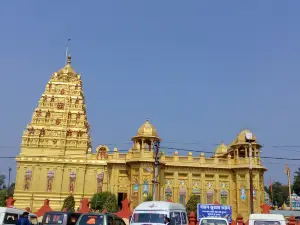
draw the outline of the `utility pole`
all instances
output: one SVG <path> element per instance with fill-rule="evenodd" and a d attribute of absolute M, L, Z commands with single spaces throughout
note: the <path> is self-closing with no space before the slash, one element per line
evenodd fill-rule
<path fill-rule="evenodd" d="M 252 133 L 248 132 L 250 133 L 246 133 L 245 137 L 247 142 L 249 143 L 249 176 L 250 192 L 250 211 L 252 215 L 254 212 L 253 194 L 253 181 L 252 164 L 252 142 L 254 142 Z"/>
<path fill-rule="evenodd" d="M 159 162 L 159 150 L 160 142 L 158 141 L 157 140 L 154 146 L 155 148 L 155 160 L 154 164 L 155 168 L 154 173 L 154 178 L 152 184 L 153 182 L 153 201 L 156 201 L 156 198 L 157 186 L 159 182 L 157 181 L 158 175 L 158 171 L 160 163 Z"/>
<path fill-rule="evenodd" d="M 286 173 L 288 177 L 288 182 L 289 194 L 289 198 L 290 202 L 289 200 L 290 204 L 289 203 L 290 206 L 290 210 L 292 210 L 292 204 L 291 189 L 290 174 L 290 170 L 288 166 L 288 164 L 286 164 L 286 168 L 285 173 Z"/>
<path fill-rule="evenodd" d="M 10 166 L 8 169 L 9 174 L 8 179 L 8 188 L 7 186 L 8 193 L 9 195 L 10 190 L 10 186 L 11 172 L 12 168 Z"/>

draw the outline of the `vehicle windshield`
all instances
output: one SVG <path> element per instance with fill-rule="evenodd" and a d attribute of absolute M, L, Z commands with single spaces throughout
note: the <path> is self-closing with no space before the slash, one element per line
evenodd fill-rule
<path fill-rule="evenodd" d="M 202 220 L 200 225 L 227 225 L 227 224 L 226 220 L 210 219 L 204 219 Z"/>
<path fill-rule="evenodd" d="M 256 220 L 255 222 L 254 220 L 254 225 L 280 225 L 280 221 L 268 221 Z"/>
<path fill-rule="evenodd" d="M 81 225 L 103 225 L 104 221 L 104 216 L 102 215 L 82 215 L 82 217 L 80 219 L 78 224 Z"/>
<path fill-rule="evenodd" d="M 167 214 L 151 213 L 134 213 L 133 217 L 132 218 L 132 223 L 160 223 L 164 224 L 164 220 L 167 216 Z"/>
<path fill-rule="evenodd" d="M 44 221 L 46 221 L 43 223 L 48 224 L 61 224 L 63 223 L 64 215 L 59 213 L 56 214 L 52 213 L 54 214 L 50 214 L 46 215 L 46 217 Z"/>

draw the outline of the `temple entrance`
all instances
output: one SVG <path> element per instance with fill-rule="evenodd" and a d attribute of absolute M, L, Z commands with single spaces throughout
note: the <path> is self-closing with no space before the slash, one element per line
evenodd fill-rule
<path fill-rule="evenodd" d="M 125 198 L 126 200 L 127 194 L 128 193 L 121 193 L 123 192 L 120 193 L 119 191 L 118 196 L 118 207 L 120 211 L 122 208 L 122 202 Z"/>

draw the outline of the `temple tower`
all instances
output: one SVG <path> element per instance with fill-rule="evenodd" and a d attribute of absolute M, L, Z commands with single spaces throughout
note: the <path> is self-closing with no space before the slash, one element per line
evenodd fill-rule
<path fill-rule="evenodd" d="M 73 158 L 80 157 L 84 157 L 91 146 L 90 129 L 86 113 L 86 108 L 82 86 L 81 75 L 77 74 L 71 65 L 71 56 L 69 56 L 66 65 L 61 69 L 53 74 L 44 91 L 33 114 L 32 119 L 23 133 L 20 156 L 52 156 L 62 156 L 67 155 Z"/>

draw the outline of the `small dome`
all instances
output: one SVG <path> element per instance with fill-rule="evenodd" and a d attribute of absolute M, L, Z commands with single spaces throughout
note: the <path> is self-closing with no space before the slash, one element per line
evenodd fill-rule
<path fill-rule="evenodd" d="M 148 137 L 158 137 L 158 135 L 155 127 L 150 123 L 148 119 L 146 121 L 138 130 L 137 136 Z"/>
<path fill-rule="evenodd" d="M 220 155 L 218 154 L 223 154 L 227 153 L 228 148 L 227 147 L 223 142 L 219 145 L 218 145 L 215 151 L 216 156 L 217 154 Z"/>
<path fill-rule="evenodd" d="M 68 56 L 67 63 L 64 67 L 57 72 L 59 74 L 57 75 L 64 74 L 77 75 L 77 74 L 71 65 L 71 56 Z"/>
<path fill-rule="evenodd" d="M 238 144 L 243 144 L 247 142 L 246 139 L 246 134 L 248 133 L 252 133 L 252 137 L 254 142 L 257 142 L 256 137 L 252 132 L 246 129 L 243 130 L 239 133 L 235 139 L 231 144 L 231 145 Z"/>

